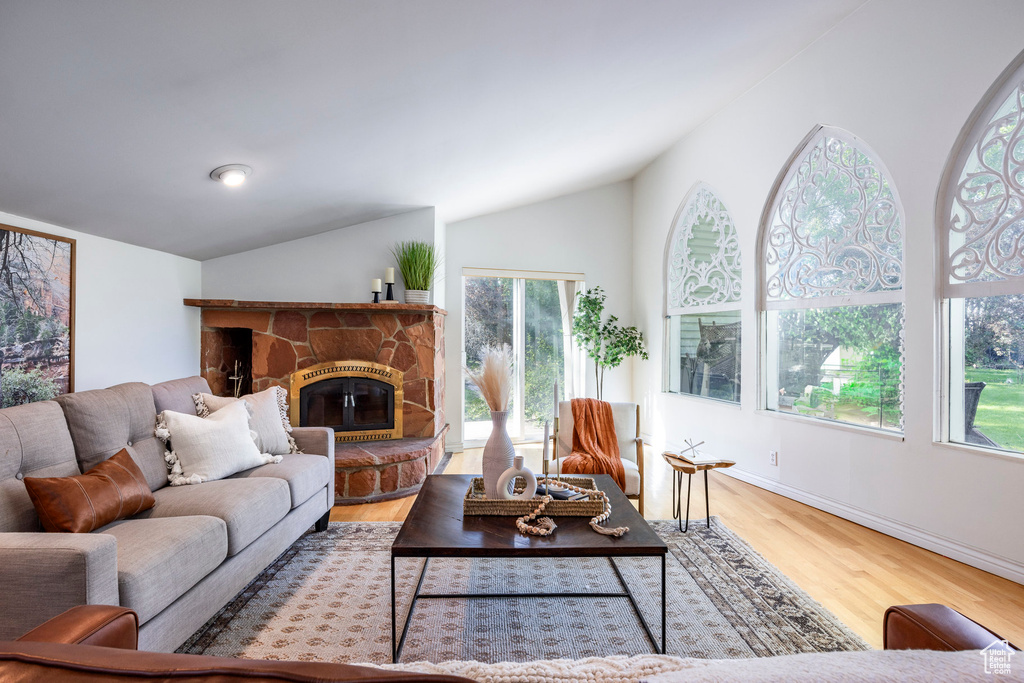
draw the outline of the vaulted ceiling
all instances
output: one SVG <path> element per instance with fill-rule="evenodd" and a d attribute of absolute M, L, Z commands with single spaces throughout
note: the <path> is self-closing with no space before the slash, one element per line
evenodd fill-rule
<path fill-rule="evenodd" d="M 861 6 L 863 0 L 358 0 L 0 0 L 0 210 L 187 257 L 206 259 L 322 232 L 425 206 L 434 206 L 450 222 L 631 177 L 679 138 Z M 249 164 L 255 172 L 244 186 L 232 189 L 209 179 L 211 169 L 229 163 Z"/>

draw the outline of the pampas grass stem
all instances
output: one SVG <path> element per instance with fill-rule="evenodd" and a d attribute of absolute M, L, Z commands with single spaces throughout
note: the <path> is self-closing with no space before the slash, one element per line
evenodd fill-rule
<path fill-rule="evenodd" d="M 509 346 L 505 345 L 500 348 L 486 348 L 481 356 L 481 365 L 479 369 L 474 371 L 466 367 L 465 371 L 470 380 L 476 387 L 491 411 L 496 412 L 508 411 L 510 401 L 512 382 L 512 354 Z"/>

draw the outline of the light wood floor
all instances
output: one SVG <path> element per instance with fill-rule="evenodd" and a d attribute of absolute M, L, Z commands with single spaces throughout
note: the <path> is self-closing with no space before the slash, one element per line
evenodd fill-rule
<path fill-rule="evenodd" d="M 934 602 L 947 604 L 1020 646 L 1024 644 L 1024 586 L 1017 584 L 740 481 L 714 471 L 710 477 L 711 511 L 800 587 L 876 648 L 882 647 L 881 623 L 884 611 L 890 605 Z M 670 469 L 650 448 L 645 461 L 646 482 L 645 518 L 672 519 Z M 414 497 L 375 504 L 334 507 L 331 521 L 404 521 Z M 447 473 L 480 473 L 480 448 L 453 455 Z M 691 517 L 703 517 L 704 500 L 703 483 L 694 477 Z M 540 472 L 540 445 L 519 445 L 517 451 L 526 456 L 527 467 Z"/>

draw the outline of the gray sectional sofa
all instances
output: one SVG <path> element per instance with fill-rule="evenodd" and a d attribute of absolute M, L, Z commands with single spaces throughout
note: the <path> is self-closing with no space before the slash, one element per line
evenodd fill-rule
<path fill-rule="evenodd" d="M 292 433 L 302 453 L 284 456 L 284 461 L 241 472 L 227 479 L 188 486 L 168 487 L 163 443 L 154 436 L 155 418 L 163 409 L 195 414 L 192 393 L 211 391 L 204 378 L 194 377 L 152 385 L 131 382 L 106 389 L 62 395 L 58 399 L 0 410 L 0 640 L 10 640 L 76 604 L 113 604 L 134 609 L 140 617 L 139 650 L 173 651 L 313 525 L 324 530 L 334 498 L 333 431 L 323 428 L 296 428 Z M 115 522 L 88 534 L 43 533 L 22 478 L 79 475 L 124 448 L 128 449 L 155 495 L 155 506 L 133 518 Z"/>

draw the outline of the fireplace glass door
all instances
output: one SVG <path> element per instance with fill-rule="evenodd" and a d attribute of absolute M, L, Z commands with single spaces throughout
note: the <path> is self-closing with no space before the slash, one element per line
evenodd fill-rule
<path fill-rule="evenodd" d="M 302 425 L 331 427 L 336 431 L 355 431 L 394 429 L 394 386 L 381 381 L 358 377 L 344 377 L 325 380 L 302 387 L 300 394 L 300 417 Z"/>

